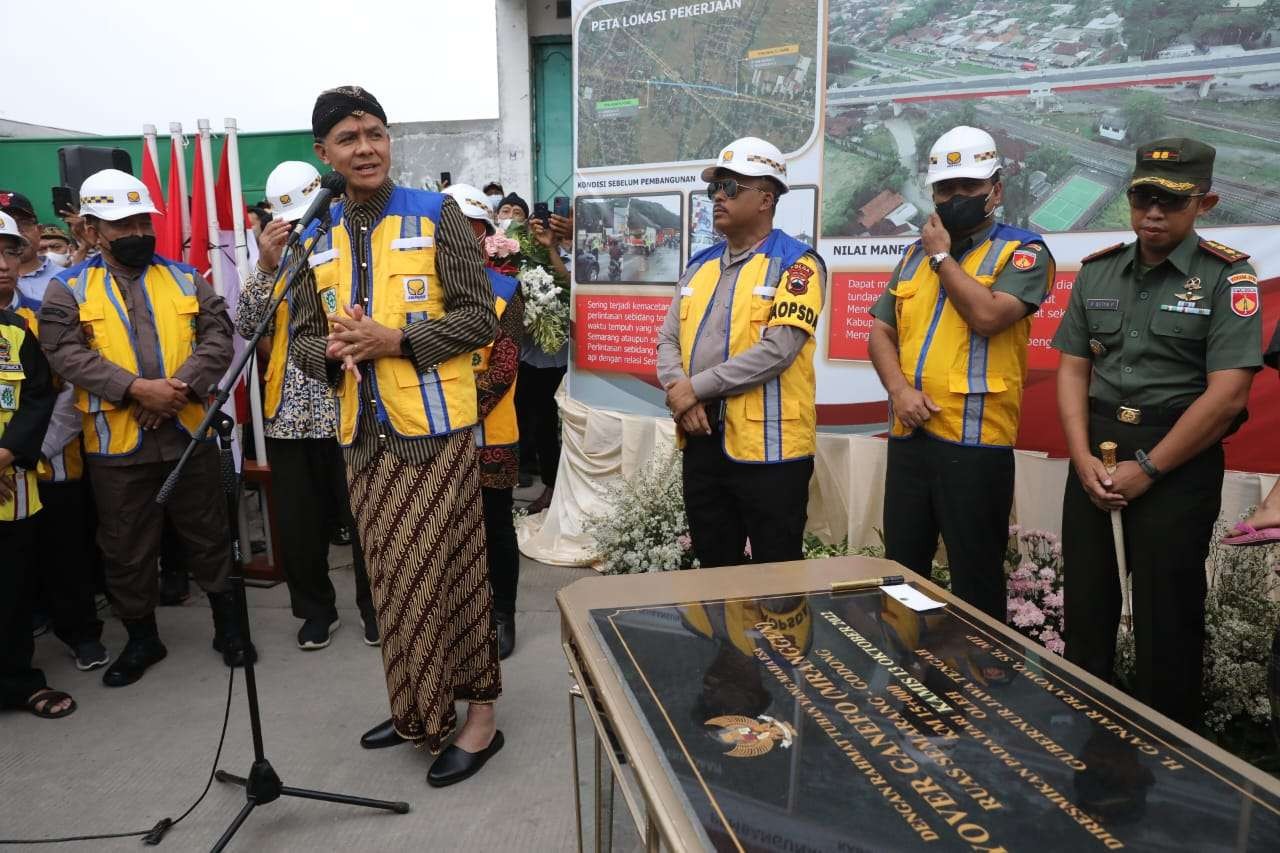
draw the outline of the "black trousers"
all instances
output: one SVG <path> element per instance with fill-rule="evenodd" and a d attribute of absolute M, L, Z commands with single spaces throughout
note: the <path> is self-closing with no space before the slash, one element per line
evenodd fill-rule
<path fill-rule="evenodd" d="M 273 476 L 274 510 L 283 553 L 279 555 L 289 588 L 292 612 L 297 618 L 329 620 L 337 619 L 336 592 L 329 575 L 328 558 L 331 528 L 327 521 L 335 517 L 351 531 L 353 564 L 356 586 L 356 603 L 366 618 L 374 611 L 363 553 L 351 513 L 344 460 L 336 439 L 284 439 L 266 438 L 267 452 Z"/>
<path fill-rule="evenodd" d="M 1164 476 L 1122 511 L 1125 552 L 1132 581 L 1136 662 L 1135 698 L 1194 730 L 1200 726 L 1206 590 L 1205 564 L 1215 521 L 1220 511 L 1225 456 L 1219 443 Z M 1072 468 L 1066 485 L 1063 506 L 1063 552 L 1065 572 L 1065 626 L 1066 658 L 1103 680 L 1112 680 L 1121 598 L 1110 514 L 1092 505 Z M 1150 450 L 1168 432 L 1168 428 L 1126 425 L 1097 415 L 1090 418 L 1090 447 L 1110 439 L 1118 444 L 1118 460 L 1131 460 L 1136 449 Z"/>
<path fill-rule="evenodd" d="M 530 462 L 536 459 L 536 470 L 545 486 L 554 488 L 560 453 L 560 433 L 558 408 L 555 401 L 555 394 L 566 372 L 566 367 L 539 368 L 520 362 L 516 390 L 517 417 L 520 436 L 520 448 L 521 468 L 531 470 Z"/>
<path fill-rule="evenodd" d="M 34 648 L 31 621 L 31 608 L 36 568 L 34 558 L 37 542 L 35 517 L 11 522 L 0 522 L 0 554 L 5 555 L 0 562 L 0 706 L 8 708 L 22 707 L 31 695 L 47 685 L 43 672 L 32 667 Z"/>
<path fill-rule="evenodd" d="M 518 584 L 520 558 L 512 513 L 513 507 L 513 488 L 502 489 L 483 487 L 482 494 L 490 581 L 493 591 L 493 610 L 510 614 L 515 612 Z"/>
<path fill-rule="evenodd" d="M 688 438 L 683 455 L 683 491 L 693 548 L 702 567 L 803 560 L 803 537 L 807 516 L 808 488 L 813 469 L 813 458 L 770 464 L 751 464 L 733 461 L 724 452 L 721 433 L 717 430 L 710 436 Z M 743 555 L 749 538 L 752 557 Z"/>
<path fill-rule="evenodd" d="M 95 600 L 95 569 L 97 560 L 93 540 L 93 515 L 90 510 L 90 494 L 84 480 L 64 482 L 40 482 L 39 491 L 43 509 L 33 517 L 37 545 L 35 557 L 37 585 L 36 599 L 45 607 L 51 616 L 55 635 L 69 646 L 100 639 L 104 625 L 97 615 Z"/>
<path fill-rule="evenodd" d="M 1014 489 L 1014 459 L 1012 449 L 963 446 L 939 440 L 918 431 L 912 437 L 889 439 L 883 520 L 886 557 L 928 578 L 940 534 L 946 547 L 953 593 L 1003 623 L 1008 609 L 1003 568 Z"/>

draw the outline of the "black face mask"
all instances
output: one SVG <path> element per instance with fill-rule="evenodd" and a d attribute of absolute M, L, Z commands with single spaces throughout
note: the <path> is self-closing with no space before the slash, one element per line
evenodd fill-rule
<path fill-rule="evenodd" d="M 112 257 L 121 264 L 127 267 L 136 268 L 149 266 L 155 252 L 156 238 L 152 235 L 130 235 L 110 241 L 109 246 Z"/>
<path fill-rule="evenodd" d="M 936 211 L 944 227 L 953 238 L 970 233 L 987 218 L 986 203 L 991 198 L 991 193 L 981 197 L 957 195 L 936 206 Z"/>

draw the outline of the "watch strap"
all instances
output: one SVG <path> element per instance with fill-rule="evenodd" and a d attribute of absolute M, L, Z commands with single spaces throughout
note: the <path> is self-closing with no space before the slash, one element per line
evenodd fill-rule
<path fill-rule="evenodd" d="M 1163 474 L 1150 459 L 1144 451 L 1139 449 L 1135 453 L 1135 460 L 1141 469 L 1153 480 L 1159 479 Z"/>

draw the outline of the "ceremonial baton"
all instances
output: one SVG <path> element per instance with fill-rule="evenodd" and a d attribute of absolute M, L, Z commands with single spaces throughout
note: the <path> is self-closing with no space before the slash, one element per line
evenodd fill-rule
<path fill-rule="evenodd" d="M 1123 531 L 1122 510 L 1115 509 L 1110 511 L 1110 516 L 1122 603 L 1121 624 L 1126 633 L 1131 633 L 1133 621 L 1130 578 L 1128 572 Z M 1117 443 L 1109 441 L 1100 442 L 1099 448 L 1104 466 L 1109 475 L 1113 474 L 1117 466 Z"/>

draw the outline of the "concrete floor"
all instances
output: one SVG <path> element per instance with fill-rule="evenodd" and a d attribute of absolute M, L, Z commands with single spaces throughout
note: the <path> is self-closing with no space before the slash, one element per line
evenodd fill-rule
<path fill-rule="evenodd" d="M 293 641 L 299 622 L 290 614 L 286 586 L 248 590 L 253 633 L 261 658 L 257 668 L 266 753 L 285 784 L 411 803 L 407 816 L 288 798 L 256 810 L 228 849 L 246 851 L 391 850 L 560 851 L 576 849 L 567 692 L 570 679 L 560 646 L 555 591 L 590 572 L 522 561 L 515 654 L 503 664 L 504 695 L 497 712 L 507 745 L 474 779 L 448 789 L 430 789 L 424 781 L 431 757 L 408 746 L 368 752 L 357 745 L 360 733 L 389 716 L 378 650 L 362 644 L 348 549 L 334 547 L 331 562 L 343 625 L 327 649 L 302 653 Z M 0 839 L 44 838 L 145 829 L 186 809 L 200 794 L 212 765 L 227 694 L 227 670 L 209 646 L 212 622 L 203 596 L 197 594 L 182 608 L 161 608 L 157 619 L 170 655 L 133 686 L 111 690 L 101 684 L 101 672 L 77 672 L 64 646 L 49 633 L 37 639 L 36 660 L 54 687 L 74 693 L 80 709 L 63 720 L 42 720 L 19 712 L 0 715 Z M 244 802 L 241 789 L 216 782 L 199 808 L 165 837 L 162 850 L 208 850 Z M 246 775 L 253 755 L 243 679 L 238 670 L 226 742 L 219 768 Z M 139 850 L 138 838 L 24 849 Z M 619 796 L 614 849 L 635 849 L 634 832 Z M 104 641 L 115 655 L 125 642 L 121 624 L 107 615 Z M 590 740 L 579 737 L 586 776 Z"/>

